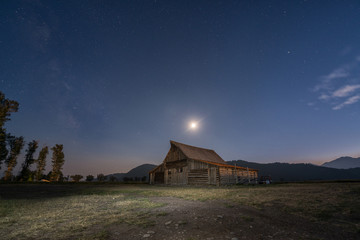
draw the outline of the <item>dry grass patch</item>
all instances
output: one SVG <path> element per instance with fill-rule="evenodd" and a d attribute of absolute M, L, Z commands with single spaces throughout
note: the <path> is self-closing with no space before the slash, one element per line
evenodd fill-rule
<path fill-rule="evenodd" d="M 0 185 L 0 234 L 3 239 L 34 239 L 38 238 L 59 239 L 107 239 L 106 227 L 115 224 L 125 223 L 145 227 L 152 226 L 156 218 L 168 216 L 168 212 L 151 213 L 153 209 L 164 205 L 152 197 L 176 197 L 193 201 L 220 201 L 225 208 L 232 208 L 238 205 L 245 205 L 254 207 L 259 209 L 280 211 L 304 217 L 312 221 L 319 221 L 342 227 L 351 231 L 360 231 L 360 183 L 324 183 L 288 184 L 248 186 L 214 187 L 188 187 L 133 185 L 46 185 L 28 185 L 8 186 Z M 244 220 L 249 222 L 253 220 L 245 216 Z"/>
<path fill-rule="evenodd" d="M 162 196 L 177 197 L 189 200 L 198 201 L 221 200 L 225 200 L 225 205 L 230 207 L 234 204 L 241 204 L 251 206 L 260 209 L 271 208 L 308 218 L 313 221 L 323 221 L 347 228 L 353 231 L 360 231 L 360 183 L 356 182 L 342 182 L 340 183 L 334 182 L 332 183 L 302 183 L 248 186 L 214 187 L 171 187 L 153 188 L 141 193 L 147 196 Z"/>
<path fill-rule="evenodd" d="M 123 194 L 99 195 L 86 195 L 62 197 L 42 200 L 0 200 L 0 209 L 1 214 L 0 221 L 0 232 L 5 239 L 19 239 L 44 238 L 55 239 L 78 238 L 86 238 L 87 234 L 91 232 L 91 227 L 97 225 L 105 226 L 116 223 L 125 223 L 138 225 L 146 227 L 153 224 L 148 213 L 152 208 L 163 206 L 163 204 L 153 202 L 146 198 L 129 198 Z"/>

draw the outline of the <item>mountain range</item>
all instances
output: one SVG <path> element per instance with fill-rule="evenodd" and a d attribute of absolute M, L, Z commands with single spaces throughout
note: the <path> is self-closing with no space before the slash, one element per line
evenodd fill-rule
<path fill-rule="evenodd" d="M 114 176 L 117 180 L 118 181 L 125 181 L 123 180 L 127 178 L 130 179 L 135 180 L 135 178 L 140 179 L 144 177 L 146 177 L 146 180 L 148 180 L 149 171 L 150 171 L 158 165 L 150 164 L 143 164 L 130 170 L 129 172 L 125 173 L 117 173 L 106 175 L 107 179 L 109 180 L 111 176 Z"/>
<path fill-rule="evenodd" d="M 294 164 L 277 162 L 273 163 L 262 163 L 250 162 L 242 160 L 227 161 L 228 164 L 251 168 L 259 170 L 259 176 L 270 176 L 273 181 L 281 182 L 282 181 L 298 181 L 321 180 L 329 180 L 360 179 L 360 158 L 342 157 L 326 163 L 320 166 L 311 164 L 299 163 Z M 129 179 L 141 181 L 139 180 L 145 177 L 148 181 L 148 175 L 150 170 L 154 169 L 158 165 L 150 164 L 144 164 L 132 169 L 126 173 L 116 173 L 108 175 L 107 176 L 108 181 L 112 175 L 119 181 L 123 181 Z"/>
<path fill-rule="evenodd" d="M 259 163 L 249 162 L 242 160 L 235 160 L 233 161 L 227 161 L 228 164 L 251 168 L 259 170 L 259 176 L 270 176 L 273 181 L 300 181 L 323 180 L 349 180 L 360 179 L 360 168 L 339 169 L 302 163 L 293 164 L 287 163 L 278 163 L 280 162 L 263 164 Z"/>
<path fill-rule="evenodd" d="M 360 168 L 360 156 L 359 158 L 355 158 L 347 156 L 343 157 L 341 157 L 332 161 L 328 162 L 326 162 L 321 166 L 325 167 L 341 169 Z"/>

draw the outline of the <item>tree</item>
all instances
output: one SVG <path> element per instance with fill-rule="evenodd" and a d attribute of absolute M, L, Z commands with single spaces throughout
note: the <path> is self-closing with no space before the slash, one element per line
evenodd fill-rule
<path fill-rule="evenodd" d="M 8 151 L 6 143 L 6 133 L 4 129 L 2 128 L 0 128 L 0 170 L 1 168 L 2 163 L 5 159 L 6 161 L 7 154 L 8 156 Z"/>
<path fill-rule="evenodd" d="M 92 182 L 94 180 L 94 176 L 93 175 L 90 175 L 86 176 L 86 181 L 88 182 Z"/>
<path fill-rule="evenodd" d="M 133 182 L 134 181 L 132 177 L 124 177 L 123 180 L 125 182 Z"/>
<path fill-rule="evenodd" d="M 38 157 L 36 161 L 37 166 L 36 169 L 36 180 L 39 181 L 43 176 L 43 171 L 45 170 L 46 162 L 46 158 L 49 151 L 47 146 L 44 146 L 40 152 Z"/>
<path fill-rule="evenodd" d="M 4 94 L 0 91 L 0 168 L 1 170 L 1 165 L 3 161 L 6 161 L 8 154 L 8 150 L 6 146 L 7 137 L 6 130 L 4 127 L 5 122 L 10 120 L 10 116 L 12 112 L 17 112 L 18 110 L 19 103 L 13 100 L 6 99 Z"/>
<path fill-rule="evenodd" d="M 106 176 L 103 174 L 98 174 L 97 176 L 97 180 L 100 182 L 102 182 L 106 180 Z"/>
<path fill-rule="evenodd" d="M 113 182 L 117 181 L 117 178 L 115 176 L 111 175 L 109 178 L 110 183 L 111 182 Z"/>
<path fill-rule="evenodd" d="M 6 159 L 7 169 L 5 173 L 4 179 L 5 181 L 9 180 L 12 176 L 12 171 L 15 166 L 16 166 L 17 162 L 17 158 L 21 151 L 24 145 L 24 138 L 22 137 L 16 137 L 9 135 L 7 137 L 10 148 L 10 152 L 8 158 Z"/>
<path fill-rule="evenodd" d="M 3 127 L 6 121 L 10 120 L 9 116 L 10 118 L 11 113 L 19 111 L 18 110 L 19 103 L 17 101 L 13 100 L 6 99 L 4 94 L 1 91 L 0 93 L 0 128 L 4 128 Z"/>
<path fill-rule="evenodd" d="M 33 156 L 35 152 L 38 147 L 38 141 L 34 140 L 28 143 L 28 147 L 26 151 L 25 160 L 23 164 L 22 163 L 22 168 L 20 173 L 19 175 L 19 179 L 24 181 L 28 181 L 31 176 L 30 166 L 34 163 L 35 159 L 34 160 Z"/>
<path fill-rule="evenodd" d="M 62 144 L 56 144 L 55 146 L 50 149 L 53 151 L 52 158 L 52 173 L 50 177 L 50 181 L 59 181 L 61 176 L 62 176 L 62 172 L 61 172 L 63 165 L 65 161 L 64 159 L 63 146 Z"/>
<path fill-rule="evenodd" d="M 81 175 L 78 174 L 70 176 L 73 180 L 74 182 L 78 182 L 84 177 Z"/>

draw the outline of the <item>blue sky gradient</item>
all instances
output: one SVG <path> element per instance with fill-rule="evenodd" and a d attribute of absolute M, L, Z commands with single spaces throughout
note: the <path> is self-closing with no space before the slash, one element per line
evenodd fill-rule
<path fill-rule="evenodd" d="M 7 97 L 20 102 L 20 110 L 6 126 L 10 133 L 24 136 L 27 141 L 38 139 L 41 145 L 64 144 L 66 162 L 64 168 L 65 174 L 88 174 L 124 172 L 142 163 L 160 163 L 168 151 L 170 139 L 192 145 L 215 149 L 225 160 L 241 159 L 258 162 L 305 162 L 320 163 L 346 155 L 360 157 L 360 1 L 87 1 L 4 1 L 0 10 L 0 89 Z M 191 120 L 199 121 L 199 129 L 190 132 L 188 125 Z"/>

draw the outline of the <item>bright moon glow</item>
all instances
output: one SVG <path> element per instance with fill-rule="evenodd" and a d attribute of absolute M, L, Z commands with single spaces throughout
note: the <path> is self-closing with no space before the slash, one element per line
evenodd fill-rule
<path fill-rule="evenodd" d="M 197 123 L 193 122 L 190 124 L 190 128 L 192 129 L 196 129 L 197 127 Z"/>

